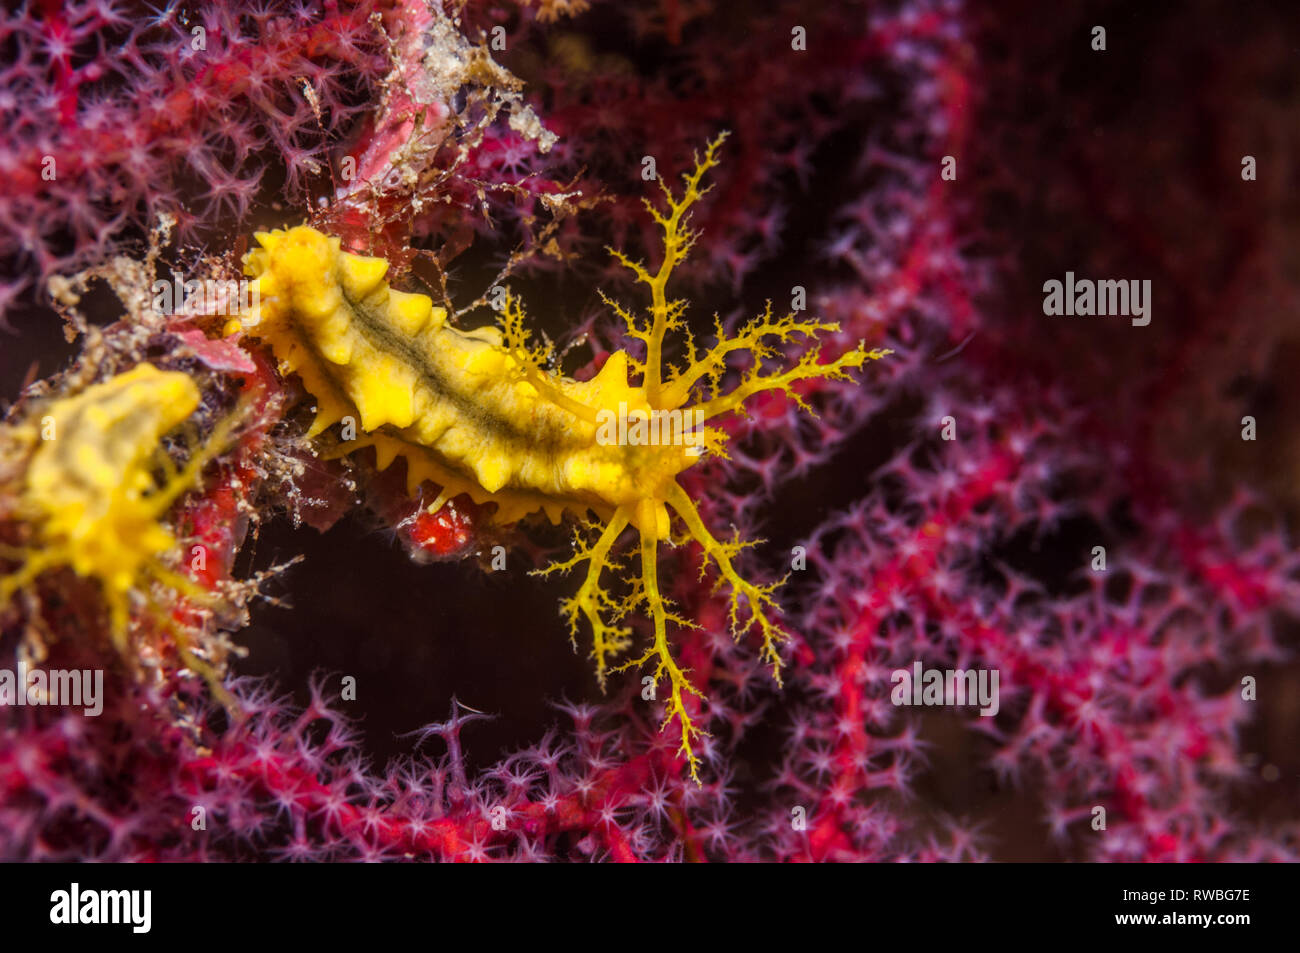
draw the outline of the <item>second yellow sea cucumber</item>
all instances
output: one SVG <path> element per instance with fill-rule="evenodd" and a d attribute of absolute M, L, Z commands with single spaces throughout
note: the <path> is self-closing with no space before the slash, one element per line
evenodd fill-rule
<path fill-rule="evenodd" d="M 16 571 L 0 577 L 0 605 L 46 572 L 65 567 L 84 579 L 97 581 L 108 616 L 108 633 L 117 651 L 133 659 L 130 638 L 137 603 L 150 605 L 153 622 L 172 633 L 183 662 L 205 676 L 220 695 L 215 671 L 193 652 L 188 635 L 170 619 L 166 601 L 152 591 L 159 585 L 201 604 L 209 604 L 214 596 L 176 568 L 181 562 L 180 540 L 164 518 L 182 494 L 196 488 L 204 467 L 226 446 L 230 420 L 220 423 L 205 445 L 191 452 L 185 465 L 178 469 L 162 446 L 164 438 L 190 419 L 202 401 L 199 388 L 187 374 L 142 363 L 74 394 L 45 402 L 28 418 L 5 430 L 4 437 L 17 454 L 27 457 L 16 515 L 33 529 L 33 538 L 24 548 L 3 547 L 3 555 L 20 563 Z"/>

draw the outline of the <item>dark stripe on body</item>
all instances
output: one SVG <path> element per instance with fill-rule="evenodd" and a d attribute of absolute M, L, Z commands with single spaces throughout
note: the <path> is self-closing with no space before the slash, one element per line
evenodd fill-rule
<path fill-rule="evenodd" d="M 459 415 L 472 421 L 484 430 L 503 435 L 507 444 L 525 451 L 541 452 L 552 457 L 572 446 L 552 432 L 544 433 L 523 430 L 510 418 L 486 408 L 472 396 L 451 388 L 442 374 L 416 346 L 414 339 L 403 337 L 344 294 L 344 299 L 355 319 L 359 332 L 379 351 L 398 355 L 405 364 L 414 370 L 422 383 L 440 400 L 451 404 Z M 439 333 L 458 334 L 454 328 L 444 328 Z"/>

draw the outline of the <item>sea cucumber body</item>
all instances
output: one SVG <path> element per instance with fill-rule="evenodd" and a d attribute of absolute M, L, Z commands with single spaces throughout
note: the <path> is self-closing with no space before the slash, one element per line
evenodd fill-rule
<path fill-rule="evenodd" d="M 269 342 L 284 372 L 297 372 L 318 404 L 311 436 L 355 412 L 359 428 L 368 435 L 358 443 L 374 445 L 382 468 L 399 455 L 405 457 L 412 488 L 427 478 L 443 487 L 444 498 L 464 491 L 478 502 L 495 501 L 498 520 L 509 521 L 540 509 L 557 522 L 565 510 L 606 515 L 621 504 L 635 504 L 694 461 L 679 447 L 632 447 L 598 442 L 597 426 L 547 398 L 522 376 L 522 367 L 495 327 L 463 331 L 448 325 L 445 312 L 424 295 L 399 292 L 387 286 L 387 261 L 341 252 L 338 240 L 305 226 L 256 236 L 261 246 L 246 257 L 245 271 L 257 280 L 258 306 L 243 322 L 247 331 Z M 617 351 L 593 379 L 583 382 L 548 374 L 547 384 L 586 407 L 650 411 L 643 388 L 629 386 L 627 356 Z"/>
<path fill-rule="evenodd" d="M 123 592 L 131 588 L 143 563 L 176 544 L 171 532 L 158 523 L 146 495 L 154 489 L 153 467 L 162 437 L 185 420 L 197 409 L 201 394 L 192 380 L 183 373 L 161 371 L 149 364 L 142 364 L 74 396 L 57 400 L 44 410 L 42 419 L 52 422 L 52 435 L 38 444 L 27 472 L 23 504 L 39 522 L 45 543 L 66 550 L 67 561 L 78 575 L 99 577 L 113 590 Z"/>
<path fill-rule="evenodd" d="M 681 731 L 678 751 L 698 783 L 702 759 L 692 746 L 701 733 L 691 699 L 703 696 L 673 652 L 671 630 L 705 626 L 678 613 L 660 581 L 661 546 L 698 545 L 701 574 L 729 592 L 724 616 L 734 638 L 756 629 L 763 657 L 779 684 L 787 633 L 775 622 L 777 582 L 753 583 L 740 573 L 735 560 L 750 544 L 733 528 L 730 540 L 717 538 L 677 476 L 709 454 L 726 457 L 727 430 L 706 425 L 711 418 L 743 413 L 746 400 L 762 393 L 779 393 L 807 410 L 803 382 L 849 379 L 849 371 L 890 353 L 859 344 L 824 362 L 816 339 L 839 325 L 766 310 L 731 334 L 718 324 L 715 343 L 701 351 L 684 320 L 687 301 L 668 297 L 668 281 L 697 238 L 687 223 L 705 173 L 715 166 L 724 132 L 698 154 L 678 196 L 660 179 L 666 209 L 648 208 L 663 234 L 663 255 L 654 269 L 610 250 L 650 293 L 644 318 L 610 301 L 630 340 L 644 346 L 643 361 L 616 350 L 590 381 L 578 382 L 550 372 L 552 348 L 531 344 L 519 300 L 507 294 L 501 301 L 500 329 L 458 330 L 428 297 L 390 290 L 385 260 L 343 253 L 339 241 L 306 226 L 256 235 L 259 246 L 244 257 L 245 273 L 256 280 L 254 303 L 227 330 L 247 332 L 269 344 L 286 376 L 295 372 L 318 405 L 308 437 L 342 421 L 340 453 L 374 445 L 381 469 L 401 455 L 406 461 L 409 493 L 427 479 L 441 487 L 431 511 L 459 493 L 495 505 L 495 520 L 509 523 L 540 510 L 557 522 L 568 512 L 587 519 L 575 533 L 573 556 L 534 571 L 545 574 L 585 568 L 583 581 L 559 606 L 574 643 L 584 622 L 591 634 L 597 680 L 604 689 L 610 672 L 643 665 L 653 670 L 646 683 L 666 682 L 663 728 L 676 721 Z M 613 590 L 602 577 L 623 570 L 622 540 L 629 526 L 639 535 L 639 574 L 625 575 Z M 627 618 L 642 612 L 652 622 L 644 653 L 611 669 L 636 638 Z M 684 364 L 665 362 L 665 336 L 676 329 L 684 346 Z M 771 366 L 802 338 L 809 347 L 783 370 Z M 736 357 L 748 354 L 748 364 L 733 387 L 723 389 Z M 642 386 L 628 384 L 631 369 Z"/>

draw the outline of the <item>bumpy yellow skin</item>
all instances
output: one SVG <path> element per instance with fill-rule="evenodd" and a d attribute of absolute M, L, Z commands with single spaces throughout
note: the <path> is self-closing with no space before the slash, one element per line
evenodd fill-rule
<path fill-rule="evenodd" d="M 686 176 L 680 199 L 662 184 L 668 210 L 645 203 L 664 232 L 664 258 L 656 273 L 612 251 L 651 292 L 648 320 L 641 322 L 616 304 L 632 338 L 645 343 L 644 362 L 618 350 L 592 380 L 581 383 L 547 371 L 549 349 L 531 347 L 517 300 L 506 299 L 499 328 L 459 331 L 427 296 L 396 291 L 386 284 L 387 261 L 341 252 L 339 240 L 305 226 L 256 235 L 260 247 L 246 255 L 245 272 L 256 280 L 258 306 L 230 325 L 270 344 L 284 373 L 296 372 L 318 403 L 311 436 L 351 416 L 365 435 L 346 447 L 375 446 L 381 469 L 400 455 L 407 461 L 410 490 L 429 479 L 442 489 L 433 509 L 460 492 L 497 506 L 496 519 L 510 522 L 539 511 L 558 521 L 565 512 L 596 517 L 584 525 L 600 531 L 593 542 L 578 533 L 574 558 L 541 571 L 568 571 L 586 562 L 588 575 L 575 596 L 561 606 L 575 639 L 581 616 L 591 627 L 597 676 L 604 688 L 610 661 L 630 645 L 631 631 L 618 623 L 633 611 L 644 610 L 654 623 L 653 643 L 644 654 L 615 670 L 653 662 L 655 679 L 668 676 L 665 722 L 680 721 L 682 753 L 698 781 L 692 738 L 700 733 L 686 700 L 699 692 L 671 653 L 667 625 L 693 626 L 662 597 L 657 568 L 659 542 L 689 537 L 703 552 L 702 573 L 716 565 L 718 584 L 730 587 L 730 621 L 735 637 L 757 625 L 765 656 L 779 680 L 781 631 L 769 617 L 779 609 L 770 595 L 777 585 L 754 585 L 739 576 L 732 559 L 748 542 L 715 540 L 676 477 L 703 457 L 685 444 L 625 445 L 598 440 L 603 414 L 692 410 L 700 421 L 739 411 L 746 398 L 766 390 L 781 390 L 800 400 L 793 384 L 811 378 L 836 378 L 888 352 L 858 348 L 821 365 L 817 347 L 781 373 L 764 373 L 763 360 L 781 356 L 776 344 L 837 329 L 834 325 L 765 313 L 731 338 L 718 327 L 717 344 L 699 355 L 688 335 L 684 368 L 666 368 L 663 353 L 666 332 L 683 328 L 684 302 L 667 298 L 665 284 L 696 238 L 685 226 L 687 210 L 701 197 L 700 180 L 714 164 L 720 136 Z M 629 581 L 630 595 L 619 598 L 605 590 L 601 573 L 618 565 L 612 554 L 620 535 L 629 526 L 639 532 L 641 572 Z M 718 394 L 730 353 L 751 353 L 753 367 L 730 392 Z M 715 427 L 696 431 L 703 449 L 725 456 L 726 435 Z M 640 373 L 640 384 L 629 383 L 629 373 Z"/>
<path fill-rule="evenodd" d="M 202 593 L 194 583 L 167 568 L 177 555 L 177 539 L 162 518 L 178 497 L 192 486 L 209 455 L 196 453 L 180 473 L 160 451 L 162 438 L 189 418 L 200 404 L 200 390 L 185 373 L 162 371 L 147 363 L 74 394 L 51 402 L 15 429 L 17 441 L 32 450 L 22 489 L 19 514 L 34 526 L 36 546 L 16 554 L 23 564 L 15 574 L 0 578 L 0 602 L 8 601 L 15 592 L 49 569 L 65 566 L 83 578 L 97 580 L 109 612 L 111 637 L 120 651 L 127 652 L 132 597 L 144 595 L 155 580 L 194 596 Z M 159 487 L 153 473 L 160 466 L 169 478 Z"/>
<path fill-rule="evenodd" d="M 258 309 L 242 319 L 249 332 L 270 344 L 284 373 L 297 372 L 318 403 L 311 436 L 351 415 L 368 436 L 354 445 L 375 445 L 382 469 L 398 454 L 406 458 L 411 490 L 427 479 L 442 486 L 444 499 L 464 492 L 479 503 L 497 503 L 496 519 L 507 523 L 541 510 L 558 522 L 564 509 L 582 515 L 590 509 L 607 517 L 620 505 L 631 507 L 700 459 L 681 446 L 626 447 L 597 442 L 598 421 L 576 414 L 573 407 L 651 410 L 643 387 L 629 386 L 626 354 L 619 352 L 590 381 L 580 382 L 553 375 L 530 381 L 536 371 L 526 357 L 507 347 L 502 331 L 493 327 L 463 332 L 446 323 L 446 312 L 426 296 L 391 290 L 386 281 L 387 261 L 340 252 L 340 240 L 307 227 L 256 235 L 260 247 L 246 257 L 246 271 L 257 279 Z"/>

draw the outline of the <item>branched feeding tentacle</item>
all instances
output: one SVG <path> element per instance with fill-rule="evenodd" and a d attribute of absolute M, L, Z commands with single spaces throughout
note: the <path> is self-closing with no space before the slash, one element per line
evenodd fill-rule
<path fill-rule="evenodd" d="M 704 699 L 704 694 L 687 677 L 689 670 L 682 668 L 675 659 L 667 635 L 668 621 L 683 627 L 698 627 L 691 621 L 671 611 L 660 590 L 657 573 L 658 537 L 643 529 L 641 537 L 641 598 L 654 625 L 653 642 L 643 655 L 619 666 L 616 672 L 654 662 L 653 678 L 657 684 L 666 675 L 669 689 L 661 731 L 677 720 L 680 726 L 681 738 L 678 754 L 686 759 L 692 779 L 699 783 L 698 772 L 700 761 L 693 748 L 691 741 L 705 733 L 695 723 L 685 703 L 689 694 Z M 654 504 L 647 502 L 642 507 L 649 509 Z M 654 514 L 646 514 L 652 521 Z"/>
<path fill-rule="evenodd" d="M 763 642 L 762 659 L 771 665 L 774 679 L 781 685 L 781 668 L 783 664 L 778 645 L 789 637 L 768 617 L 768 612 L 779 612 L 780 608 L 771 595 L 782 586 L 788 577 L 767 585 L 756 585 L 745 580 L 734 568 L 733 558 L 744 549 L 755 545 L 760 541 L 734 539 L 729 542 L 718 541 L 708 530 L 689 496 L 678 486 L 668 496 L 668 502 L 686 524 L 690 536 L 702 549 L 701 578 L 705 576 L 710 560 L 717 566 L 720 576 L 718 584 L 726 583 L 730 589 L 728 617 L 733 637 L 738 638 L 756 623 L 759 627 Z M 747 604 L 750 620 L 742 625 L 740 609 L 742 599 Z"/>
<path fill-rule="evenodd" d="M 587 564 L 587 575 L 575 596 L 562 602 L 561 613 L 568 624 L 572 641 L 576 649 L 580 612 L 592 627 L 593 643 L 592 657 L 596 664 L 596 675 L 603 692 L 606 688 L 609 659 L 621 653 L 630 643 L 630 629 L 605 622 L 605 612 L 612 623 L 625 615 L 628 607 L 610 594 L 601 584 L 600 576 L 607 569 L 617 570 L 620 566 L 609 553 L 628 522 L 627 514 L 619 507 L 595 543 L 589 546 L 580 533 L 575 534 L 575 554 L 569 559 L 534 571 L 534 575 L 547 575 L 553 572 L 565 573 L 583 563 Z"/>

